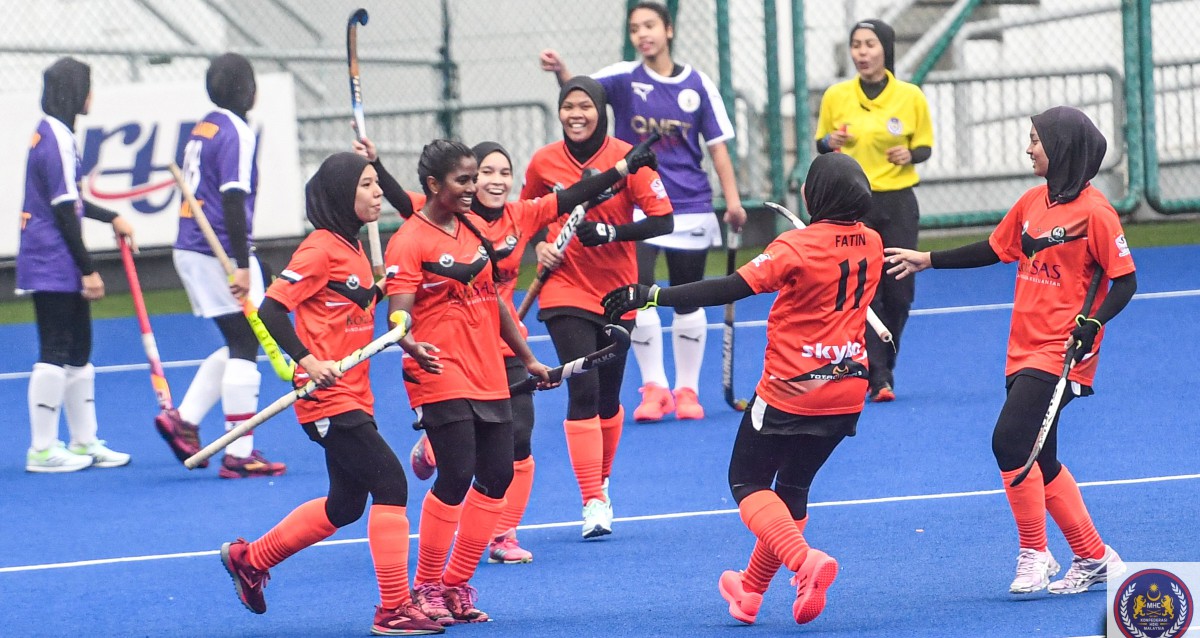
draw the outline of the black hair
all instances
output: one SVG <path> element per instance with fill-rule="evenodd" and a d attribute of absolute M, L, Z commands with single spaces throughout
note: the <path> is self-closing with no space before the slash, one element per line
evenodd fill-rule
<path fill-rule="evenodd" d="M 461 142 L 444 139 L 437 139 L 424 146 L 418 164 L 418 177 L 423 190 L 427 196 L 433 196 L 427 180 L 431 177 L 438 181 L 443 181 L 462 159 L 467 158 L 475 159 L 474 151 Z M 493 277 L 499 282 L 499 273 L 498 260 L 493 245 L 471 221 L 463 214 L 455 210 L 454 215 L 481 243 L 491 263 Z"/>
<path fill-rule="evenodd" d="M 644 0 L 637 3 L 628 10 L 627 17 L 627 23 L 635 11 L 643 9 L 650 10 L 658 14 L 667 29 L 672 27 L 672 19 L 668 8 L 660 3 L 647 0 Z"/>

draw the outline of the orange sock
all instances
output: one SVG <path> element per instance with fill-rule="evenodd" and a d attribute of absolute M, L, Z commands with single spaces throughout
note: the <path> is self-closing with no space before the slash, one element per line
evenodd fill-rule
<path fill-rule="evenodd" d="M 623 407 L 619 407 L 618 411 L 614 416 L 600 420 L 603 443 L 602 462 L 602 479 L 610 476 L 613 462 L 619 443 L 623 429 L 624 413 Z"/>
<path fill-rule="evenodd" d="M 296 508 L 263 536 L 249 545 L 247 553 L 247 559 L 251 565 L 258 569 L 269 569 L 299 551 L 332 535 L 337 529 L 329 520 L 325 510 L 326 498 L 322 497 L 307 502 Z"/>
<path fill-rule="evenodd" d="M 801 566 L 808 551 L 808 546 L 791 515 L 787 507 L 774 491 L 764 489 L 751 494 L 741 501 L 739 508 L 742 520 L 764 545 L 792 571 L 797 571 Z"/>
<path fill-rule="evenodd" d="M 414 585 L 419 584 L 440 582 L 462 513 L 463 508 L 462 504 L 453 506 L 445 504 L 430 491 L 426 495 L 423 501 L 419 525 L 418 564 L 413 580 Z"/>
<path fill-rule="evenodd" d="M 747 591 L 759 593 L 765 593 L 771 581 L 782 564 L 779 558 L 761 541 L 756 542 L 746 568 L 742 574 L 743 588 Z M 797 530 L 803 534 L 808 517 L 794 521 Z"/>
<path fill-rule="evenodd" d="M 1027 477 L 1015 488 L 1008 485 L 1020 473 L 1020 469 L 1001 472 L 1002 478 L 1006 493 L 1018 530 L 1020 547 L 1042 551 L 1047 551 L 1046 518 L 1046 500 L 1042 473 L 1039 465 L 1035 463 Z"/>
<path fill-rule="evenodd" d="M 564 426 L 569 457 L 580 488 L 583 503 L 593 499 L 603 499 L 602 482 L 604 441 L 599 418 L 593 417 L 588 419 L 564 421 Z"/>
<path fill-rule="evenodd" d="M 472 488 L 468 492 L 464 502 L 457 538 L 446 569 L 441 581 L 448 586 L 457 586 L 465 583 L 472 577 L 488 543 L 492 538 L 497 522 L 504 511 L 506 504 L 504 497 L 497 499 L 491 498 Z"/>
<path fill-rule="evenodd" d="M 492 537 L 498 537 L 517 526 L 522 519 L 528 503 L 532 487 L 535 466 L 534 457 L 530 456 L 524 459 L 514 462 L 513 466 L 514 472 L 513 479 L 505 495 L 507 505 L 497 524 Z"/>
<path fill-rule="evenodd" d="M 1085 558 L 1098 559 L 1104 556 L 1105 547 L 1084 504 L 1079 488 L 1073 476 L 1063 465 L 1060 472 L 1045 488 L 1045 500 L 1046 508 L 1064 534 L 1074 554 Z"/>
<path fill-rule="evenodd" d="M 393 609 L 411 603 L 408 574 L 409 540 L 409 523 L 404 506 L 375 504 L 371 506 L 368 521 L 368 541 L 375 568 L 381 599 L 381 606 L 386 609 Z"/>

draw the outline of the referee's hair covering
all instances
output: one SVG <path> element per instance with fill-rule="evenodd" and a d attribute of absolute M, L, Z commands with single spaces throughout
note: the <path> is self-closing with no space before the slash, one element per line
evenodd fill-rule
<path fill-rule="evenodd" d="M 44 83 L 41 106 L 44 113 L 57 119 L 73 130 L 75 117 L 83 111 L 90 89 L 90 66 L 70 57 L 65 57 L 56 61 L 43 72 Z"/>
<path fill-rule="evenodd" d="M 256 90 L 256 84 L 253 69 L 248 59 L 237 53 L 226 53 L 213 59 L 206 73 L 206 88 L 211 101 L 219 107 L 227 109 L 243 117 L 254 105 Z"/>
<path fill-rule="evenodd" d="M 860 164 L 849 155 L 838 153 L 830 153 L 817 156 L 811 164 L 803 186 L 804 199 L 813 222 L 826 221 L 854 222 L 860 219 L 869 212 L 872 200 L 869 182 Z"/>
<path fill-rule="evenodd" d="M 1105 156 L 1107 147 L 1106 139 L 1088 116 L 1078 109 L 1067 106 L 1057 106 L 1030 118 L 1048 158 L 1048 168 L 1046 177 L 1049 197 L 1059 203 L 1066 203 L 1074 200 L 1097 174 Z"/>
<path fill-rule="evenodd" d="M 889 24 L 878 19 L 869 19 L 857 22 L 852 28 L 850 34 L 850 39 L 852 42 L 854 33 L 859 29 L 868 29 L 874 32 L 878 38 L 884 51 L 884 64 L 886 69 L 894 74 L 895 31 Z"/>
<path fill-rule="evenodd" d="M 339 152 L 327 157 L 306 185 L 306 216 L 315 229 L 325 229 L 346 239 L 353 245 L 357 244 L 359 231 L 364 224 L 355 213 L 355 205 L 359 180 L 369 163 L 364 157 L 352 152 Z"/>

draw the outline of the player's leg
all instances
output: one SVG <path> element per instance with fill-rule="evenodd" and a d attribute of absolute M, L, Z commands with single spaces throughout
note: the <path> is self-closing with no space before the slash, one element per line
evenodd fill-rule
<path fill-rule="evenodd" d="M 899 281 L 885 272 L 871 306 L 892 334 L 892 343 L 885 343 L 873 331 L 867 330 L 868 356 L 871 362 L 870 388 L 872 401 L 883 402 L 895 400 L 894 370 L 903 332 L 915 294 L 915 278 L 909 277 Z M 872 211 L 868 216 L 868 225 L 879 231 L 885 247 L 917 248 L 919 214 L 916 196 L 911 188 L 895 192 L 874 192 L 872 196 Z"/>
<path fill-rule="evenodd" d="M 72 324 L 68 361 L 63 367 L 65 372 L 64 405 L 67 424 L 70 435 L 69 450 L 76 454 L 85 454 L 93 458 L 92 468 L 109 468 L 127 465 L 130 461 L 130 455 L 107 448 L 106 441 L 97 438 L 98 426 L 95 405 L 95 368 L 90 362 L 92 343 L 90 304 L 80 296 L 72 297 L 73 308 L 67 318 Z"/>
<path fill-rule="evenodd" d="M 530 497 L 534 477 L 535 463 L 531 448 L 531 440 L 534 423 L 534 404 L 532 391 L 513 395 L 510 400 L 513 418 L 513 479 L 505 495 L 507 505 L 493 533 L 493 538 L 487 547 L 488 563 L 518 564 L 532 562 L 534 556 L 526 549 L 521 547 L 517 539 L 516 528 L 522 519 Z M 528 371 L 516 357 L 507 357 L 506 362 L 507 382 L 511 385 L 528 377 Z"/>
<path fill-rule="evenodd" d="M 422 424 L 438 459 L 438 471 L 432 487 L 423 500 L 419 529 L 418 556 L 417 566 L 413 579 L 413 599 L 425 615 L 441 625 L 452 625 L 455 620 L 446 606 L 442 579 L 463 512 L 463 501 L 470 489 L 475 470 L 476 446 L 474 420 L 465 402 L 448 401 L 422 406 Z M 465 410 L 453 411 L 461 403 Z"/>
<path fill-rule="evenodd" d="M 630 336 L 631 346 L 641 374 L 642 384 L 640 391 L 642 395 L 641 403 L 634 411 L 634 419 L 639 422 L 658 421 L 674 410 L 674 404 L 665 372 L 663 352 L 663 330 L 657 308 L 637 311 L 635 324 Z M 639 242 L 636 246 L 639 284 L 654 285 L 658 246 L 645 242 Z"/>
<path fill-rule="evenodd" d="M 59 418 L 66 392 L 66 371 L 64 367 L 70 359 L 73 321 L 69 314 L 75 303 L 70 297 L 83 298 L 77 293 L 34 292 L 33 300 L 39 343 L 39 359 L 33 366 L 28 389 L 28 406 L 30 418 L 31 443 L 27 453 L 26 470 L 30 472 L 47 473 L 70 472 L 89 467 L 93 461 L 92 457 L 71 453 L 58 436 Z"/>
<path fill-rule="evenodd" d="M 673 392 L 677 418 L 683 420 L 703 419 L 704 411 L 698 400 L 698 383 L 707 338 L 707 319 L 703 309 L 692 307 L 676 307 L 672 327 L 672 338 L 676 378 Z M 707 259 L 707 248 L 701 249 L 665 249 L 671 287 L 703 280 Z"/>
<path fill-rule="evenodd" d="M 258 342 L 245 318 L 240 314 L 223 315 L 215 319 L 229 349 L 230 357 L 225 366 L 221 382 L 221 398 L 227 432 L 257 413 L 261 376 L 257 364 Z M 253 445 L 253 433 L 248 433 L 229 445 L 226 449 L 219 473 L 220 478 L 244 478 L 277 476 L 286 472 L 286 464 L 268 461 Z"/>
<path fill-rule="evenodd" d="M 610 486 L 613 465 L 623 431 L 625 413 L 620 401 L 620 396 L 625 368 L 626 353 L 622 354 L 610 364 L 598 369 L 598 411 L 602 441 L 601 492 L 605 507 L 594 506 L 593 511 L 600 529 L 611 531 L 614 514 Z M 605 334 L 603 328 L 598 328 L 596 334 L 597 347 L 605 347 L 611 343 L 611 339 Z M 621 327 L 630 328 L 629 322 L 620 322 Z"/>

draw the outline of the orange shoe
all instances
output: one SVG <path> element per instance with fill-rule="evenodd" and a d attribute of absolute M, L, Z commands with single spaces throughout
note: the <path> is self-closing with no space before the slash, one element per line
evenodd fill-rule
<path fill-rule="evenodd" d="M 764 596 L 760 593 L 751 592 L 744 589 L 740 572 L 728 570 L 723 572 L 719 580 L 718 586 L 720 594 L 729 604 L 729 613 L 735 619 L 746 624 L 754 624 Z"/>
<path fill-rule="evenodd" d="M 890 385 L 885 384 L 882 386 L 872 390 L 870 400 L 877 403 L 888 402 L 893 402 L 896 398 L 894 391 Z"/>
<path fill-rule="evenodd" d="M 682 420 L 696 420 L 703 419 L 705 414 L 703 408 L 698 402 L 697 392 L 693 389 L 689 388 L 681 388 L 674 391 L 674 399 L 677 419 Z"/>
<path fill-rule="evenodd" d="M 634 410 L 634 418 L 636 422 L 658 421 L 675 410 L 674 401 L 670 390 L 654 383 L 647 383 L 638 390 L 642 395 L 642 403 Z"/>
<path fill-rule="evenodd" d="M 836 560 L 820 550 L 810 549 L 800 568 L 790 582 L 797 587 L 797 593 L 793 608 L 794 619 L 799 624 L 805 624 L 817 618 L 824 609 L 826 602 L 826 591 L 835 580 L 838 570 L 838 564 Z"/>

